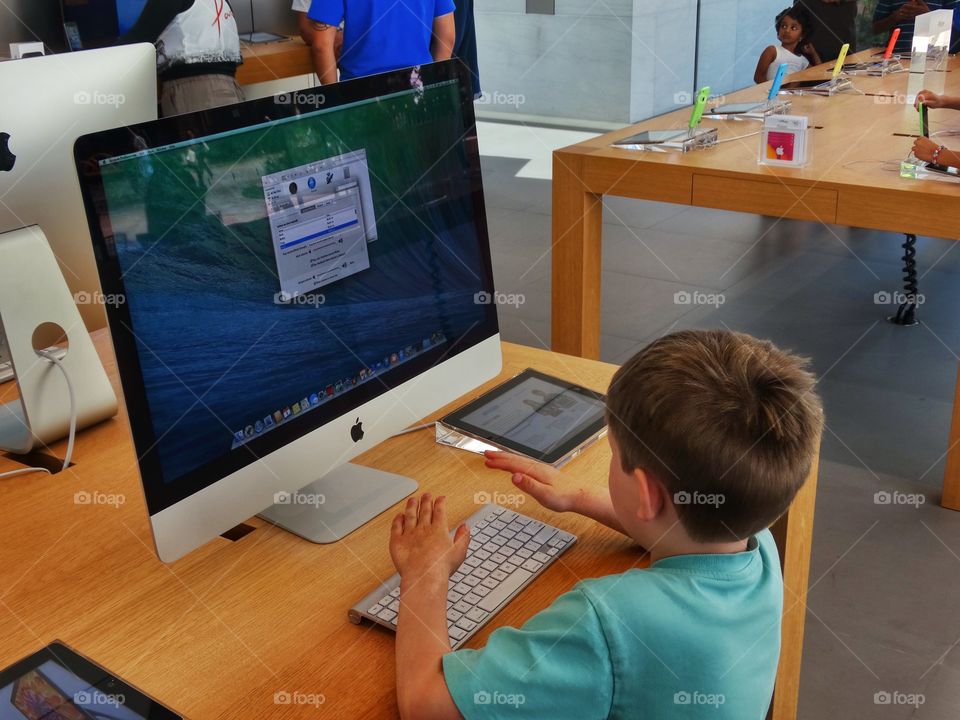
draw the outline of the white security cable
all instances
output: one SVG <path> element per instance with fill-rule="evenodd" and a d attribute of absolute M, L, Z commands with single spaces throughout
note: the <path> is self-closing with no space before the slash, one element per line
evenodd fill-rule
<path fill-rule="evenodd" d="M 72 458 L 76 433 L 77 415 L 75 392 L 70 376 L 59 358 L 50 350 L 38 350 L 37 354 L 55 365 L 62 372 L 68 387 L 70 406 L 70 423 L 67 447 L 62 470 L 66 470 L 69 466 Z M 37 467 L 28 467 L 0 474 L 0 479 L 40 472 L 51 474 L 48 469 Z"/>

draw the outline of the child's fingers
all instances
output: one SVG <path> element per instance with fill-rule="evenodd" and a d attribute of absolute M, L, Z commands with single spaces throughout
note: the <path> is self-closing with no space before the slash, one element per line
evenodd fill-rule
<path fill-rule="evenodd" d="M 416 497 L 410 497 L 407 502 L 404 509 L 404 530 L 407 531 L 411 530 L 417 526 L 417 521 L 418 505 Z"/>
<path fill-rule="evenodd" d="M 521 490 L 525 492 L 542 504 L 549 494 L 549 490 L 547 486 L 540 482 L 535 478 L 523 473 L 514 473 L 512 477 L 513 483 Z"/>
<path fill-rule="evenodd" d="M 448 526 L 445 506 L 446 504 L 446 496 L 439 496 L 433 504 L 432 521 L 433 524 L 441 526 L 445 532 Z"/>
<path fill-rule="evenodd" d="M 424 493 L 420 499 L 418 520 L 418 524 L 427 524 L 431 522 L 432 518 L 434 502 L 432 496 L 428 493 Z"/>
<path fill-rule="evenodd" d="M 392 523 L 391 528 L 391 537 L 398 537 L 403 534 L 404 524 L 404 516 L 402 513 L 395 516 Z"/>
<path fill-rule="evenodd" d="M 485 454 L 487 467 L 503 470 L 513 473 L 523 473 L 547 482 L 549 474 L 546 467 L 541 463 L 515 454 L 493 451 L 487 451 Z"/>

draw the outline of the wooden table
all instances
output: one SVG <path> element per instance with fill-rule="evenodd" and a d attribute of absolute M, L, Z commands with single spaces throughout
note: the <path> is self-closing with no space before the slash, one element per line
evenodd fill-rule
<path fill-rule="evenodd" d="M 960 187 L 949 182 L 905 180 L 878 161 L 900 161 L 907 156 L 914 140 L 896 133 L 916 133 L 917 121 L 914 107 L 905 103 L 907 73 L 878 78 L 854 77 L 854 84 L 867 95 L 848 92 L 831 97 L 793 96 L 791 114 L 809 115 L 815 124 L 812 162 L 802 169 L 773 168 L 757 165 L 759 137 L 730 141 L 706 150 L 683 154 L 632 151 L 610 147 L 613 141 L 642 130 L 685 127 L 690 109 L 681 110 L 554 151 L 553 160 L 552 301 L 552 350 L 590 358 L 600 357 L 602 196 L 611 195 L 889 231 L 956 239 L 960 228 Z M 960 374 L 958 378 L 942 499 L 943 506 L 960 511 Z M 720 140 L 739 137 L 758 128 L 758 123 L 704 120 L 704 126 L 718 126 Z M 946 89 L 949 94 L 960 94 L 960 57 L 951 57 L 947 66 Z M 731 102 L 765 99 L 769 83 L 737 92 L 725 98 Z M 825 78 L 824 65 L 795 75 L 790 79 Z M 864 59 L 875 51 L 867 50 L 852 57 Z"/>
<path fill-rule="evenodd" d="M 268 43 L 242 43 L 243 64 L 238 67 L 237 80 L 239 84 L 246 85 L 282 79 L 288 77 L 314 73 L 311 49 L 300 37 L 294 36 L 286 39 Z"/>
<path fill-rule="evenodd" d="M 393 635 L 377 626 L 349 624 L 346 610 L 393 571 L 386 546 L 392 512 L 381 515 L 335 545 L 313 545 L 256 518 L 248 522 L 257 529 L 234 543 L 221 537 L 173 564 L 163 565 L 154 554 L 127 421 L 123 409 L 118 417 L 78 435 L 74 468 L 53 477 L 37 474 L 0 482 L 0 666 L 5 666 L 58 637 L 194 720 L 323 717 L 352 719 L 396 717 Z M 495 626 L 521 624 L 581 579 L 647 566 L 647 559 L 627 538 L 577 515 L 554 516 L 531 502 L 516 507 L 526 514 L 552 522 L 580 536 L 578 544 L 515 599 L 468 645 L 481 647 Z M 415 477 L 423 491 L 447 495 L 451 520 L 459 522 L 476 509 L 475 493 L 515 493 L 506 474 L 485 469 L 481 457 L 436 445 L 432 433 L 424 432 L 390 439 L 358 458 L 359 463 Z M 817 467 L 789 514 L 773 528 L 784 557 L 786 591 L 782 654 L 773 716 L 779 720 L 795 714 Z M 598 391 L 606 388 L 615 366 L 516 345 L 504 344 L 504 373 L 488 387 L 529 366 L 574 379 Z M 595 444 L 568 468 L 599 487 L 605 486 L 610 453 L 606 442 Z M 107 332 L 98 330 L 94 339 L 118 393 L 117 369 Z M 298 693 L 321 704 L 276 704 L 280 693 Z M 77 493 L 102 493 L 105 504 L 77 504 Z M 11 461 L 0 457 L 0 472 L 15 467 Z"/>

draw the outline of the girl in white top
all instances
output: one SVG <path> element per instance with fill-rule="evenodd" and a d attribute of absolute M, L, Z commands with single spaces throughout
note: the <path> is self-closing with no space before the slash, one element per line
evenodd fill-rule
<path fill-rule="evenodd" d="M 786 9 L 777 15 L 775 26 L 781 46 L 772 45 L 767 47 L 760 56 L 754 76 L 755 83 L 762 83 L 773 79 L 779 66 L 784 63 L 788 63 L 788 74 L 801 71 L 812 65 L 820 64 L 821 60 L 809 40 L 813 25 L 808 11 L 802 7 L 797 6 Z"/>

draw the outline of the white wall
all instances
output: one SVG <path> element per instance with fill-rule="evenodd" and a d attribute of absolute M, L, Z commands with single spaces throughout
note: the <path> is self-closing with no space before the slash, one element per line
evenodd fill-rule
<path fill-rule="evenodd" d="M 480 111 L 623 123 L 644 119 L 688 104 L 696 82 L 721 94 L 750 85 L 758 56 L 766 45 L 775 42 L 774 17 L 790 0 L 556 0 L 556 15 L 526 15 L 524 0 L 481 0 L 476 7 L 481 83 L 491 102 L 478 107 Z M 697 52 L 697 5 L 700 9 L 700 48 Z"/>

